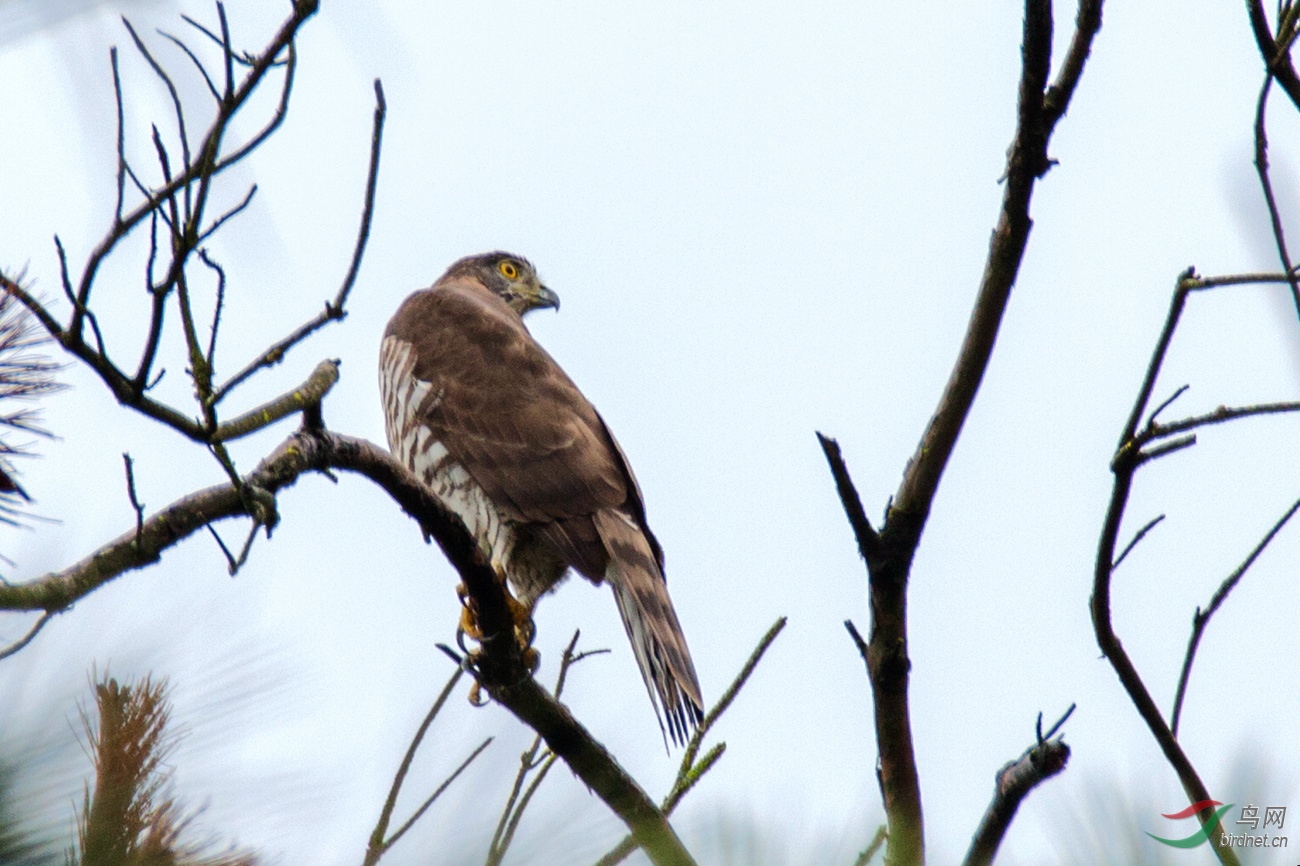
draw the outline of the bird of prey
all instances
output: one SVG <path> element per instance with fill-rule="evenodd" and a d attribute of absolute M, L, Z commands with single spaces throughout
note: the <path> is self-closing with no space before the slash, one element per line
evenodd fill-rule
<path fill-rule="evenodd" d="M 648 525 L 641 493 L 628 461 L 603 419 L 551 356 L 533 338 L 521 318 L 533 309 L 559 306 L 559 298 L 541 283 L 532 264 L 518 255 L 495 251 L 458 260 L 431 287 L 408 296 L 389 322 L 381 345 L 379 379 L 390 449 L 463 523 L 527 611 L 573 569 L 595 584 L 609 583 L 659 722 L 679 744 L 702 718 L 702 698 L 691 656 L 667 590 L 662 549 Z"/>

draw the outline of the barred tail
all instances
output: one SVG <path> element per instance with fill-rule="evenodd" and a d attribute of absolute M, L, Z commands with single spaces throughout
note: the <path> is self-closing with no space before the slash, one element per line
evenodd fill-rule
<path fill-rule="evenodd" d="M 604 510 L 595 515 L 596 526 L 609 556 L 605 577 L 611 586 L 640 670 L 663 730 L 665 720 L 668 734 L 677 745 L 685 743 L 691 731 L 703 718 L 703 704 L 699 685 L 687 645 L 667 590 L 666 583 L 644 534 L 630 518 L 618 511 Z"/>

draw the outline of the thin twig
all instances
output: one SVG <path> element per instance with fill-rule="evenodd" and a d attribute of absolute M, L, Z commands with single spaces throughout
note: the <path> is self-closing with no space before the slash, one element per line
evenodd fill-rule
<path fill-rule="evenodd" d="M 1165 519 L 1166 514 L 1161 514 L 1149 521 L 1142 527 L 1138 531 L 1117 557 L 1112 565 L 1112 570 L 1117 569 L 1127 556 L 1145 536 L 1161 522 Z"/>
<path fill-rule="evenodd" d="M 206 527 L 216 542 L 227 561 L 228 567 L 228 573 L 232 576 L 237 572 L 239 565 L 235 557 L 224 542 L 215 528 L 210 524 Z"/>
<path fill-rule="evenodd" d="M 493 848 L 490 852 L 487 864 L 499 864 L 512 842 L 524 812 L 538 789 L 557 760 L 557 756 L 553 753 L 548 751 L 528 786 L 519 799 L 517 805 L 510 814 L 509 820 L 499 841 L 499 845 Z"/>
<path fill-rule="evenodd" d="M 224 309 L 226 282 L 226 275 L 224 269 L 212 259 L 206 249 L 199 249 L 199 259 L 216 274 L 217 286 L 213 316 L 210 328 L 210 335 L 206 359 L 209 369 L 213 369 L 215 361 L 215 353 L 221 318 Z"/>
<path fill-rule="evenodd" d="M 114 45 L 110 50 L 110 61 L 115 97 L 117 129 L 116 145 L 118 161 L 116 173 L 116 201 L 114 213 L 115 223 L 121 223 L 124 204 L 124 189 L 127 164 L 125 154 L 124 107 L 117 49 Z M 72 298 L 71 287 L 65 276 L 69 298 Z"/>
<path fill-rule="evenodd" d="M 760 640 L 731 684 L 705 716 L 687 744 L 674 784 L 662 802 L 661 809 L 665 815 L 670 815 L 681 800 L 716 763 L 725 752 L 725 743 L 718 743 L 696 762 L 696 758 L 704 737 L 737 697 L 772 643 L 785 627 L 788 618 L 782 616 L 772 625 Z M 613 866 L 628 857 L 638 846 L 630 834 L 596 862 L 596 866 Z"/>
<path fill-rule="evenodd" d="M 124 15 L 121 20 L 131 37 L 138 51 L 166 87 L 168 91 L 176 116 L 178 133 L 182 148 L 183 169 L 189 170 L 191 162 L 191 157 L 183 107 L 179 94 L 170 76 L 151 54 L 128 19 Z M 158 133 L 155 127 L 155 138 Z M 189 203 L 187 198 L 187 211 Z"/>
<path fill-rule="evenodd" d="M 0 660 L 6 659 L 20 651 L 28 645 L 53 617 L 63 611 L 57 610 L 51 610 L 44 613 L 22 638 L 0 651 Z"/>
<path fill-rule="evenodd" d="M 199 233 L 197 243 L 201 244 L 208 239 L 221 228 L 224 224 L 247 208 L 258 190 L 257 184 L 253 184 L 240 202 L 215 219 L 209 227 Z"/>
<path fill-rule="evenodd" d="M 176 45 L 185 53 L 202 77 L 214 100 L 219 106 L 222 98 L 211 78 L 206 68 L 196 55 L 183 40 L 159 28 L 156 32 Z"/>
<path fill-rule="evenodd" d="M 239 555 L 231 565 L 229 574 L 232 578 L 237 575 L 239 571 L 247 562 L 260 527 L 269 523 L 265 520 L 255 517 L 243 544 Z"/>
<path fill-rule="evenodd" d="M 419 746 L 428 730 L 463 674 L 463 669 L 457 667 L 448 680 L 414 735 L 396 773 L 378 820 L 371 834 L 364 866 L 371 866 L 379 860 L 387 846 L 384 840 L 401 789 Z"/>
<path fill-rule="evenodd" d="M 833 476 L 840 501 L 855 537 L 860 555 L 867 562 L 878 553 L 880 548 L 879 536 L 870 523 L 842 455 L 840 447 L 836 440 L 817 431 L 817 437 Z"/>
<path fill-rule="evenodd" d="M 515 832 L 532 797 L 553 764 L 556 756 L 549 750 L 539 758 L 542 740 L 538 735 L 530 747 L 521 754 L 519 768 L 488 849 L 487 866 L 496 866 L 501 863 L 513 840 Z M 568 673 L 573 666 L 588 657 L 609 653 L 608 648 L 577 652 L 576 648 L 581 634 L 580 629 L 576 629 L 573 636 L 561 655 L 561 660 L 553 694 L 557 700 L 561 697 Z M 539 771 L 529 783 L 527 778 L 535 770 Z"/>
<path fill-rule="evenodd" d="M 1300 401 L 1283 401 L 1278 402 L 1235 407 L 1220 406 L 1208 413 L 1165 424 L 1153 424 L 1139 434 L 1138 439 L 1142 443 L 1200 428 L 1242 418 L 1278 414 L 1292 413 L 1300 411 Z"/>
<path fill-rule="evenodd" d="M 1154 426 L 1159 415 L 1190 389 L 1190 385 L 1184 384 L 1175 390 L 1173 394 L 1168 397 L 1153 410 L 1148 417 L 1145 426 L 1148 430 Z"/>
<path fill-rule="evenodd" d="M 196 29 L 224 51 L 227 47 L 221 38 L 199 22 L 183 13 L 180 17 L 188 24 Z M 246 52 L 242 55 L 236 54 L 229 59 L 243 66 L 252 66 L 256 59 Z M 275 61 L 271 65 L 283 65 L 283 61 Z"/>
<path fill-rule="evenodd" d="M 1229 286 L 1243 285 L 1290 284 L 1292 277 L 1285 273 L 1270 273 L 1263 272 L 1203 277 L 1192 273 L 1185 281 L 1188 291 L 1197 291 Z"/>
<path fill-rule="evenodd" d="M 384 844 L 385 851 L 390 848 L 409 830 L 437 799 L 461 774 L 493 741 L 494 737 L 488 737 L 454 770 L 421 805 L 403 825 L 396 830 L 393 834 Z"/>
<path fill-rule="evenodd" d="M 145 506 L 139 501 L 136 489 L 133 467 L 133 461 L 129 454 L 124 452 L 122 455 L 124 462 L 128 494 L 130 502 L 136 514 L 136 537 L 138 541 L 143 531 L 143 526 L 145 510 Z"/>
<path fill-rule="evenodd" d="M 212 398 L 214 405 L 222 400 L 234 389 L 260 370 L 278 364 L 293 347 L 329 323 L 343 319 L 346 315 L 345 305 L 356 279 L 367 243 L 373 214 L 382 145 L 382 135 L 386 112 L 386 105 L 381 83 L 377 78 L 375 84 L 376 99 L 369 166 L 361 220 L 351 262 L 342 284 L 332 301 L 327 301 L 322 312 L 262 352 L 225 383 L 216 389 Z"/>
<path fill-rule="evenodd" d="M 1299 498 L 1274 524 L 1241 564 L 1226 577 L 1214 594 L 1207 608 L 1203 612 L 1199 607 L 1194 615 L 1192 629 L 1179 679 L 1171 717 L 1170 728 L 1173 736 L 1177 737 L 1186 693 L 1195 656 L 1201 639 L 1210 619 L 1236 587 L 1246 572 L 1291 519 L 1300 509 Z"/>
<path fill-rule="evenodd" d="M 225 88 L 223 101 L 230 102 L 234 97 L 233 59 L 235 55 L 232 45 L 227 17 L 223 3 L 218 0 L 216 7 L 221 33 L 221 42 L 225 75 Z"/>
<path fill-rule="evenodd" d="M 1193 434 L 1189 434 L 1151 448 L 1138 451 L 1135 467 L 1185 449 L 1194 446 L 1198 438 Z"/>
<path fill-rule="evenodd" d="M 1146 371 L 1132 410 L 1121 434 L 1116 456 L 1112 462 L 1112 469 L 1121 457 L 1137 449 L 1135 439 L 1140 421 L 1150 400 L 1158 373 L 1162 366 L 1174 333 L 1181 318 L 1191 284 L 1198 279 L 1195 270 L 1190 266 L 1178 276 L 1169 311 Z"/>
<path fill-rule="evenodd" d="M 875 856 L 887 840 L 887 829 L 885 825 L 880 825 L 867 848 L 862 851 L 855 862 L 855 866 L 866 866 Z"/>
<path fill-rule="evenodd" d="M 862 637 L 852 620 L 846 619 L 843 623 L 861 658 L 868 668 L 869 673 L 870 667 L 869 646 Z"/>
<path fill-rule="evenodd" d="M 1283 270 L 1288 274 L 1294 303 L 1300 316 L 1300 281 L 1292 270 L 1293 264 L 1288 252 L 1281 216 L 1275 198 L 1269 173 L 1268 142 L 1266 125 L 1268 97 L 1273 79 L 1272 74 L 1266 74 L 1257 102 L 1254 130 L 1255 144 L 1255 165 L 1270 217 L 1272 232 Z"/>

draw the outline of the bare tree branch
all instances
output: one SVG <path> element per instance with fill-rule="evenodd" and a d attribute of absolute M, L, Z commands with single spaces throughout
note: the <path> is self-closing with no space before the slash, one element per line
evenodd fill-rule
<path fill-rule="evenodd" d="M 1298 76 L 1289 54 L 1290 40 L 1294 38 L 1294 32 L 1283 39 L 1281 44 L 1275 39 L 1264 10 L 1262 0 L 1246 0 L 1250 25 L 1266 69 L 1278 82 L 1296 107 L 1300 111 L 1300 76 Z"/>
<path fill-rule="evenodd" d="M 1052 166 L 1047 149 L 1053 130 L 1070 105 L 1103 18 L 1101 0 L 1081 0 L 1070 47 L 1055 82 L 1049 87 L 1053 30 L 1051 0 L 1025 0 L 1016 133 L 1008 153 L 1003 200 L 963 343 L 935 411 L 907 467 L 878 534 L 871 531 L 833 442 L 819 435 L 868 570 L 872 620 L 867 659 L 873 697 L 876 741 L 880 757 L 880 777 L 888 826 L 888 861 L 895 866 L 911 866 L 925 862 L 923 818 L 908 704 L 909 659 L 907 653 L 906 588 L 912 562 L 941 479 L 988 366 L 1002 319 L 1027 245 L 1032 221 L 1029 214 L 1034 185 Z"/>
<path fill-rule="evenodd" d="M 392 842 L 385 839 L 396 801 L 417 751 L 425 735 L 463 674 L 463 669 L 458 667 L 452 674 L 414 735 L 396 773 L 379 818 L 370 837 L 366 855 L 363 861 L 364 866 L 372 866 L 380 859 Z"/>
<path fill-rule="evenodd" d="M 317 406 L 338 380 L 340 360 L 334 359 L 320 362 L 305 382 L 296 389 L 222 424 L 211 436 L 212 442 L 228 442 L 248 435 L 290 415 L 306 411 L 309 407 Z"/>
<path fill-rule="evenodd" d="M 214 403 L 219 402 L 235 388 L 261 369 L 278 364 L 289 350 L 332 321 L 339 321 L 346 317 L 345 304 L 355 282 L 368 239 L 372 220 L 377 183 L 384 122 L 386 115 L 386 102 L 380 80 L 376 79 L 374 83 L 376 98 L 370 159 L 362 213 L 353 255 L 347 274 L 333 300 L 326 302 L 322 312 L 264 351 L 229 380 L 218 388 L 212 398 Z"/>
<path fill-rule="evenodd" d="M 1289 254 L 1280 212 L 1273 191 L 1269 170 L 1267 125 L 1267 114 L 1268 98 L 1274 77 L 1267 73 L 1258 98 L 1254 128 L 1255 152 L 1255 164 L 1262 191 L 1270 216 L 1271 228 L 1283 270 L 1288 274 L 1293 301 L 1300 315 L 1300 281 L 1293 270 L 1294 263 Z"/>
<path fill-rule="evenodd" d="M 1111 581 L 1118 559 L 1115 554 L 1119 534 L 1137 470 L 1159 449 L 1144 453 L 1139 440 L 1138 425 L 1144 414 L 1190 292 L 1198 288 L 1194 269 L 1190 268 L 1178 276 L 1168 313 L 1111 463 L 1113 478 L 1112 492 L 1102 526 L 1094 568 L 1094 581 L 1091 608 L 1094 630 L 1100 649 L 1110 662 L 1125 689 L 1180 781 L 1191 802 L 1213 799 L 1167 724 L 1114 630 L 1111 609 Z M 1234 850 L 1211 833 L 1211 843 L 1223 866 L 1239 866 Z M 1184 447 L 1191 442 L 1183 440 L 1170 445 Z"/>
<path fill-rule="evenodd" d="M 237 162 L 252 149 L 247 144 L 224 159 L 218 160 L 219 145 L 230 119 L 247 101 L 282 52 L 291 45 L 303 23 L 315 13 L 318 7 L 318 0 L 295 0 L 292 12 L 264 50 L 249 67 L 238 88 L 228 93 L 198 148 L 198 157 L 189 168 L 177 175 L 125 215 L 115 219 L 114 224 L 90 254 L 77 289 L 73 318 L 68 328 L 71 341 L 81 343 L 82 325 L 92 286 L 99 267 L 121 239 L 162 203 L 193 182 L 205 177 L 210 178 Z M 265 131 L 253 141 L 265 140 Z M 114 383 L 106 381 L 115 392 Z"/>
<path fill-rule="evenodd" d="M 1005 765 L 997 774 L 994 795 L 973 838 L 963 866 L 990 866 L 1021 802 L 1040 783 L 1065 770 L 1071 751 L 1061 738 L 1051 739 L 1076 708 L 1072 706 L 1045 736 L 1042 732 L 1040 714 L 1037 742 L 1016 760 Z"/>
<path fill-rule="evenodd" d="M 360 473 L 384 489 L 440 546 L 469 589 L 483 634 L 483 651 L 469 661 L 469 667 L 491 697 L 543 737 L 548 746 L 629 826 L 635 840 L 658 866 L 687 866 L 694 863 L 661 811 L 609 753 L 572 715 L 531 677 L 513 633 L 513 619 L 503 589 L 491 567 L 481 560 L 478 547 L 459 520 L 445 511 L 432 492 L 383 449 L 363 440 L 322 430 L 302 430 L 286 440 L 238 485 L 217 485 L 182 498 L 145 519 L 141 532 L 129 531 L 72 566 L 25 584 L 0 586 L 0 610 L 31 610 L 60 611 L 122 574 L 155 563 L 167 549 L 207 525 L 230 517 L 248 515 L 272 528 L 277 520 L 273 497 L 307 472 L 337 469 Z"/>
<path fill-rule="evenodd" d="M 780 617 L 762 637 L 729 687 L 706 715 L 692 736 L 685 749 L 676 780 L 660 806 L 664 814 L 669 816 L 681 800 L 716 763 L 725 752 L 726 742 L 718 743 L 701 758 L 696 760 L 703 739 L 736 698 L 771 645 L 786 625 L 787 617 Z M 598 861 L 595 866 L 614 866 L 633 852 L 637 846 L 634 836 L 627 836 Z"/>
<path fill-rule="evenodd" d="M 1214 594 L 1209 604 L 1204 610 L 1197 608 L 1193 618 L 1193 625 L 1179 679 L 1171 717 L 1170 731 L 1175 738 L 1178 734 L 1180 718 L 1193 663 L 1200 641 L 1211 617 L 1219 609 L 1247 571 L 1300 508 L 1299 498 L 1274 524 L 1241 564 L 1226 577 Z"/>
<path fill-rule="evenodd" d="M 539 758 L 542 742 L 541 737 L 537 736 L 529 748 L 521 754 L 519 768 L 490 843 L 485 863 L 489 866 L 499 866 L 512 842 L 517 828 L 532 797 L 553 766 L 556 756 L 548 751 Z M 591 656 L 609 652 L 605 649 L 582 652 L 575 652 L 580 636 L 580 630 L 576 630 L 562 654 L 553 695 L 557 700 L 561 697 L 569 670 L 576 663 Z M 530 782 L 528 776 L 534 773 L 533 777 Z"/>

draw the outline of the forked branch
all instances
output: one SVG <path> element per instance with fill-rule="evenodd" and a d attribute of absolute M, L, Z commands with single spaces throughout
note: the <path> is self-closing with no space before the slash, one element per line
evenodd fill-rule
<path fill-rule="evenodd" d="M 934 413 L 907 467 L 878 534 L 868 523 L 837 448 L 826 436 L 819 436 L 845 510 L 867 564 L 872 621 L 866 656 L 873 697 L 876 741 L 880 757 L 879 772 L 888 827 L 888 861 L 896 866 L 924 863 L 924 835 L 920 788 L 913 746 L 908 699 L 906 589 L 912 562 L 942 477 L 989 364 L 1005 310 L 1027 246 L 1031 226 L 1030 205 L 1036 183 L 1054 165 L 1047 151 L 1052 133 L 1071 103 L 1102 22 L 1102 0 L 1081 0 L 1069 49 L 1054 82 L 1050 83 L 1053 34 L 1052 0 L 1025 0 L 1016 133 L 1008 153 L 1001 206 L 963 343 Z"/>
<path fill-rule="evenodd" d="M 1111 463 L 1114 484 L 1100 536 L 1095 564 L 1091 612 L 1098 644 L 1179 779 L 1191 803 L 1213 799 L 1178 740 L 1176 730 L 1196 648 L 1208 620 L 1261 552 L 1300 507 L 1300 502 L 1292 506 L 1219 589 L 1206 612 L 1196 614 L 1170 723 L 1166 722 L 1114 629 L 1112 618 L 1111 584 L 1114 572 L 1124 557 L 1115 553 L 1137 471 L 1153 457 L 1192 445 L 1196 441 L 1191 431 L 1199 427 L 1268 414 L 1296 411 L 1300 406 L 1294 403 L 1279 403 L 1231 409 L 1221 407 L 1213 412 L 1169 423 L 1157 423 L 1158 410 L 1148 413 L 1157 381 L 1188 300 L 1192 292 L 1251 282 L 1281 282 L 1270 275 L 1204 279 L 1190 268 L 1178 276 L 1167 315 Z M 1214 833 L 1210 838 L 1216 855 L 1225 866 L 1237 866 L 1237 854 Z M 1155 522 L 1148 523 L 1124 550 L 1125 555 Z M 1210 819 L 1210 812 L 1201 812 L 1202 819 Z M 1148 417 L 1145 426 L 1138 428 L 1142 418 Z"/>
<path fill-rule="evenodd" d="M 718 701 L 707 713 L 687 744 L 674 784 L 660 806 L 664 815 L 670 815 L 681 800 L 717 762 L 725 752 L 726 742 L 720 742 L 696 760 L 705 737 L 730 706 L 743 688 L 768 649 L 786 625 L 787 617 L 780 617 L 761 638 L 740 671 Z M 596 866 L 616 866 L 636 849 L 636 839 L 629 835 L 597 862 Z"/>

